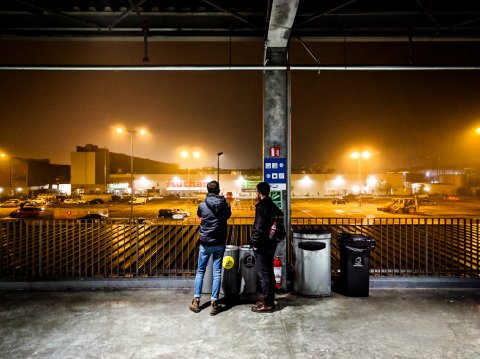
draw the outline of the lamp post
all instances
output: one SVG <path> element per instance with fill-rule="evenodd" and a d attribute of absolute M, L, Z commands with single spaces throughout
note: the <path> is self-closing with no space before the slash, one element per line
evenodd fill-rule
<path fill-rule="evenodd" d="M 217 182 L 219 183 L 220 166 L 220 156 L 223 155 L 223 152 L 218 152 L 217 155 Z"/>
<path fill-rule="evenodd" d="M 188 179 L 188 194 L 190 195 L 191 180 L 190 175 L 190 167 L 191 163 L 190 162 L 190 158 L 193 157 L 197 159 L 200 158 L 200 153 L 199 151 L 195 151 L 190 155 L 188 151 L 185 150 L 181 152 L 181 157 L 187 159 L 187 163 Z"/>
<path fill-rule="evenodd" d="M 138 133 L 143 136 L 146 132 L 144 129 L 138 130 L 119 128 L 121 127 L 117 128 L 117 132 L 118 134 L 122 134 L 127 131 L 130 135 L 131 152 L 130 161 L 130 186 L 131 190 L 130 207 L 130 218 L 133 219 L 133 205 L 134 195 L 133 174 L 133 169 L 134 147 L 133 134 Z"/>
<path fill-rule="evenodd" d="M 369 159 L 371 155 L 369 151 L 364 151 L 361 153 L 356 151 L 352 153 L 351 156 L 354 159 L 358 159 L 358 173 L 360 192 L 361 192 L 363 184 L 361 172 L 361 159 Z"/>
<path fill-rule="evenodd" d="M 5 174 L 6 172 L 5 178 L 8 174 L 8 180 L 6 177 L 4 185 L 8 187 L 8 191 L 11 192 L 12 188 L 12 157 L 3 152 L 1 153 L 0 154 L 0 160 L 2 160 L 2 166 L 0 166 L 5 168 Z M 2 187 L 1 192 L 5 191 Z"/>

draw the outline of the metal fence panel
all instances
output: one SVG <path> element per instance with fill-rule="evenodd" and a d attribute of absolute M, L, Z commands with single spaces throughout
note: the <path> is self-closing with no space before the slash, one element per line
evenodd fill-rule
<path fill-rule="evenodd" d="M 109 219 L 104 222 L 68 220 L 0 220 L 0 280 L 64 279 L 75 278 L 120 277 L 194 276 L 198 251 L 198 220 L 177 221 Z M 332 233 L 332 274 L 336 274 L 340 269 L 338 239 L 340 233 L 356 233 L 372 237 L 377 243 L 371 254 L 371 276 L 440 276 L 474 278 L 480 278 L 478 241 L 479 237 L 479 219 L 451 218 L 383 218 L 379 219 L 361 218 L 294 218 L 291 223 L 292 232 L 303 230 L 326 230 Z M 229 221 L 227 243 L 239 246 L 250 243 L 253 218 L 234 218 Z M 295 269 L 291 239 L 288 244 L 287 266 L 291 270 Z"/>

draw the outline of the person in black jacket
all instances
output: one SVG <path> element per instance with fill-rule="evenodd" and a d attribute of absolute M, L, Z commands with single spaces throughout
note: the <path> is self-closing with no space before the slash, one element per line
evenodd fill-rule
<path fill-rule="evenodd" d="M 254 250 L 258 274 L 260 281 L 264 298 L 260 300 L 251 308 L 253 312 L 268 312 L 273 310 L 275 306 L 274 302 L 275 296 L 275 281 L 273 265 L 277 242 L 274 238 L 270 238 L 270 229 L 277 214 L 283 214 L 269 196 L 270 192 L 270 185 L 265 182 L 260 182 L 257 186 L 257 201 L 251 241 L 251 245 Z"/>
<path fill-rule="evenodd" d="M 218 303 L 220 289 L 222 269 L 222 261 L 226 246 L 227 230 L 227 221 L 231 215 L 231 209 L 225 198 L 219 195 L 219 183 L 216 181 L 212 181 L 207 184 L 207 189 L 208 193 L 204 202 L 201 202 L 198 207 L 197 214 L 200 219 L 200 246 L 197 269 L 194 287 L 194 296 L 192 303 L 189 307 L 193 312 L 200 313 L 200 301 L 204 275 L 211 254 L 213 258 L 213 277 L 211 299 L 211 306 L 210 315 L 216 315 L 220 310 Z"/>

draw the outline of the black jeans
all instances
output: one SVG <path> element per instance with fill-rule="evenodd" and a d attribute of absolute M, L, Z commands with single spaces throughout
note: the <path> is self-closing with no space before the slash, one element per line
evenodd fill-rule
<path fill-rule="evenodd" d="M 269 305 L 273 305 L 275 297 L 275 279 L 273 266 L 274 262 L 274 258 L 275 250 L 271 251 L 265 252 L 260 253 L 256 251 L 254 253 L 256 261 L 257 266 L 257 270 L 259 277 L 265 302 L 265 304 Z"/>

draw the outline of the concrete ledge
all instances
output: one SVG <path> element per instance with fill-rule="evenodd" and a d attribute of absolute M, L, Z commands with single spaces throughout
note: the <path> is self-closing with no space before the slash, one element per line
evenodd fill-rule
<path fill-rule="evenodd" d="M 414 289 L 435 288 L 480 288 L 480 279 L 460 278 L 434 277 L 370 277 L 370 288 L 386 289 L 391 288 L 410 288 Z"/>
<path fill-rule="evenodd" d="M 194 278 L 174 277 L 160 278 L 120 278 L 108 279 L 104 278 L 98 279 L 87 279 L 48 281 L 29 281 L 24 282 L 0 281 L 0 290 L 44 290 L 49 291 L 72 290 L 104 290 L 127 289 L 146 289 L 150 288 L 161 289 L 172 289 L 193 288 L 194 282 Z"/>
<path fill-rule="evenodd" d="M 110 279 L 104 278 L 95 279 L 91 278 L 87 279 L 79 279 L 51 281 L 0 281 L 0 291 L 27 290 L 50 291 L 75 290 L 104 290 L 127 289 L 193 289 L 194 281 L 194 277 L 159 277 L 157 278 L 114 278 Z M 375 289 L 393 289 L 410 288 L 414 289 L 457 288 L 480 288 L 480 279 L 453 278 L 433 277 L 370 277 L 370 288 Z"/>

